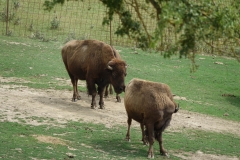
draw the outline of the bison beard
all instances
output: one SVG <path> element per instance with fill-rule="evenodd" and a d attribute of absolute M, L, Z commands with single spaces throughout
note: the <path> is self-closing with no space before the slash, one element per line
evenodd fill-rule
<path fill-rule="evenodd" d="M 103 96 L 104 89 L 108 84 L 112 84 L 114 89 L 117 94 L 119 94 L 125 90 L 125 84 L 124 82 L 126 74 L 126 63 L 119 57 L 118 59 L 116 56 L 116 50 L 109 45 L 97 40 L 86 40 L 80 41 L 76 40 L 72 40 L 65 44 L 62 50 L 62 57 L 63 61 L 72 83 L 73 87 L 73 96 L 72 101 L 80 100 L 81 98 L 78 92 L 77 84 L 79 79 L 82 80 L 86 80 L 88 92 L 89 95 L 92 95 L 92 99 L 91 108 L 96 108 L 96 102 L 95 98 L 98 92 L 100 97 L 99 104 L 101 109 L 105 108 L 104 107 Z M 96 83 L 98 87 L 96 89 Z"/>

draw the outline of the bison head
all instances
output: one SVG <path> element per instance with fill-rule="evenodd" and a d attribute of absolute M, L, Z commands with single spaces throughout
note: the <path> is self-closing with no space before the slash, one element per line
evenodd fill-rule
<path fill-rule="evenodd" d="M 108 62 L 107 67 L 107 68 L 110 72 L 110 82 L 113 86 L 116 93 L 119 94 L 124 91 L 125 91 L 125 78 L 127 74 L 126 71 L 127 66 L 125 62 L 121 60 L 115 58 Z"/>

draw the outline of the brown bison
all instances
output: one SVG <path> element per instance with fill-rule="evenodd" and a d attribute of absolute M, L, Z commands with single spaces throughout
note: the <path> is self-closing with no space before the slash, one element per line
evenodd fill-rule
<path fill-rule="evenodd" d="M 92 95 L 92 99 L 91 108 L 96 108 L 96 102 L 95 98 L 97 94 L 97 90 L 100 97 L 99 104 L 101 109 L 105 108 L 104 107 L 103 96 L 104 89 L 108 84 L 112 84 L 116 93 L 119 94 L 125 90 L 125 82 L 124 82 L 126 74 L 126 63 L 122 60 L 116 57 L 117 52 L 111 46 L 100 41 L 94 40 L 84 40 L 80 41 L 76 40 L 72 40 L 66 43 L 62 49 L 62 58 L 69 76 L 70 76 L 73 87 L 73 96 L 72 101 L 78 100 L 81 98 L 78 92 L 77 83 L 78 83 L 78 79 L 82 80 L 86 80 L 88 94 Z M 99 87 L 96 89 L 95 83 Z"/>
<path fill-rule="evenodd" d="M 106 97 L 107 98 L 110 91 L 110 94 L 114 94 L 113 93 L 112 85 L 110 84 L 109 83 L 106 87 L 104 97 Z M 121 59 L 121 57 L 119 53 L 113 48 L 115 53 L 116 53 L 115 56 L 116 58 Z M 121 98 L 120 98 L 119 94 L 116 94 L 116 96 L 117 102 L 121 102 Z"/>
<path fill-rule="evenodd" d="M 128 118 L 128 128 L 126 136 L 126 140 L 130 141 L 130 128 L 132 120 L 133 119 L 138 122 L 139 122 L 142 130 L 142 139 L 145 145 L 148 141 L 149 144 L 148 158 L 154 158 L 154 154 L 153 149 L 154 138 L 159 142 L 160 148 L 160 153 L 165 156 L 167 156 L 167 153 L 163 147 L 162 142 L 162 133 L 166 127 L 170 124 L 172 114 L 178 112 L 179 106 L 174 102 L 172 94 L 168 85 L 161 83 L 154 82 L 138 79 L 132 79 L 126 87 L 125 90 L 124 103 Z M 144 131 L 144 126 L 146 127 L 146 131 Z"/>

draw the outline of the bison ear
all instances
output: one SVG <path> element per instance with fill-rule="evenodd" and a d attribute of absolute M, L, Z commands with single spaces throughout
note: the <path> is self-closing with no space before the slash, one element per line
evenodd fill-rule
<path fill-rule="evenodd" d="M 114 65 L 114 62 L 113 61 L 109 61 L 107 65 L 107 69 L 112 70 L 113 70 L 112 65 Z"/>

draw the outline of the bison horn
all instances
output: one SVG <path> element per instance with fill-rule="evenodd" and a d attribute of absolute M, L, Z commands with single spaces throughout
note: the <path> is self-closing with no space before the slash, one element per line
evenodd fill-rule
<path fill-rule="evenodd" d="M 109 61 L 108 64 L 107 69 L 112 70 L 114 69 L 109 65 L 113 65 L 114 62 L 113 61 Z"/>
<path fill-rule="evenodd" d="M 110 70 L 113 70 L 113 68 L 109 65 L 106 67 Z"/>

